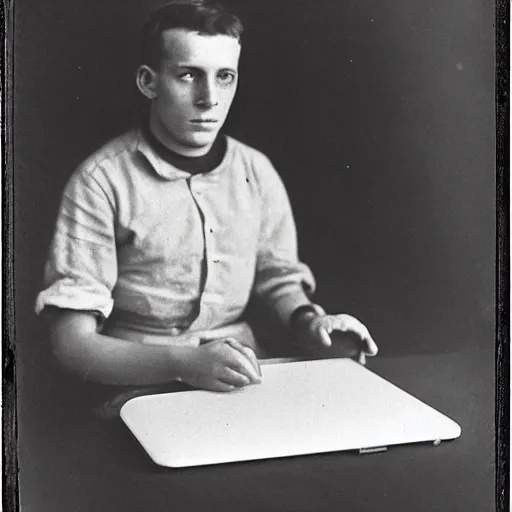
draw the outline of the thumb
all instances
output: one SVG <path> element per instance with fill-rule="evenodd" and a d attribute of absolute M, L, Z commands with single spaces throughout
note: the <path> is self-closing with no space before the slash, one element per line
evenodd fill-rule
<path fill-rule="evenodd" d="M 320 325 L 315 329 L 317 334 L 317 338 L 320 342 L 323 347 L 327 348 L 331 346 L 332 345 L 332 341 L 326 328 L 322 325 Z"/>

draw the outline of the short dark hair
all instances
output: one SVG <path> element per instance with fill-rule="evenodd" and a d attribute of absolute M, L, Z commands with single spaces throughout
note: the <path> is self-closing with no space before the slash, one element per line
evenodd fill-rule
<path fill-rule="evenodd" d="M 225 10 L 214 0 L 172 0 L 153 10 L 143 28 L 141 44 L 141 63 L 155 68 L 159 66 L 162 55 L 162 32 L 174 28 L 181 28 L 207 35 L 227 35 L 235 38 L 240 41 L 243 27 L 239 18 Z"/>

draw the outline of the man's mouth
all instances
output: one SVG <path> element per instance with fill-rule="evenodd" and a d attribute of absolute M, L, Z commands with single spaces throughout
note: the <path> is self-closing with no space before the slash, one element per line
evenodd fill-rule
<path fill-rule="evenodd" d="M 217 128 L 218 120 L 211 118 L 199 118 L 190 120 L 191 130 L 198 132 L 214 132 Z"/>
<path fill-rule="evenodd" d="M 218 122 L 216 119 L 208 118 L 204 118 L 206 119 L 193 119 L 189 122 L 196 124 L 214 124 Z"/>

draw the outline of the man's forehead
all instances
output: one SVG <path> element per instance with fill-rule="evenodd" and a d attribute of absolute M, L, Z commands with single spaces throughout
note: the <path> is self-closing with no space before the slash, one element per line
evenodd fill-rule
<path fill-rule="evenodd" d="M 173 28 L 167 30 L 162 33 L 162 56 L 163 60 L 172 62 L 178 65 L 226 67 L 237 67 L 241 48 L 239 41 L 235 38 L 230 36 L 221 34 L 211 35 L 185 29 L 177 28 Z"/>

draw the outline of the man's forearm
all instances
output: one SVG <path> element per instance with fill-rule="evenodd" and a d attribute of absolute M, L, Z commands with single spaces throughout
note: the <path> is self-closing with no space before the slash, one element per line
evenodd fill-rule
<path fill-rule="evenodd" d="M 193 356 L 194 347 L 160 346 L 150 346 L 105 335 L 97 332 L 93 325 L 94 319 L 72 314 L 55 319 L 51 323 L 51 335 L 55 355 L 64 366 L 82 378 L 104 384 L 127 385 L 143 385 L 169 382 L 180 377 L 186 364 Z"/>
<path fill-rule="evenodd" d="M 143 345 L 103 335 L 99 333 L 95 333 L 77 342 L 84 347 L 78 350 L 60 350 L 57 356 L 65 366 L 74 371 L 84 378 L 98 383 L 122 385 L 139 385 L 165 383 L 179 378 L 182 373 L 181 369 L 183 364 L 194 348 L 188 347 L 162 346 L 162 347 Z"/>

